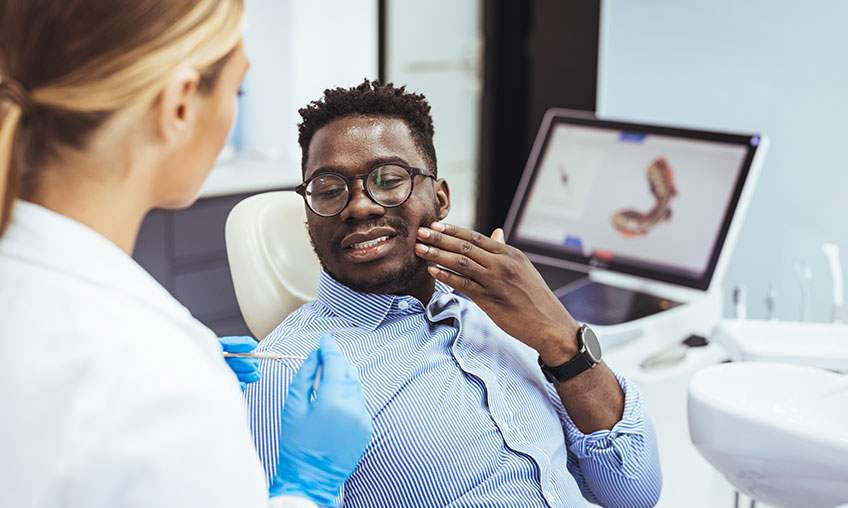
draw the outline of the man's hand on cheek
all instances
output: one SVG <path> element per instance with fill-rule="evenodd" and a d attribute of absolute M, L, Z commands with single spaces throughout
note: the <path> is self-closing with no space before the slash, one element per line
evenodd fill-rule
<path fill-rule="evenodd" d="M 415 254 L 432 263 L 428 270 L 438 280 L 465 294 L 484 310 L 495 323 L 508 334 L 537 350 L 547 365 L 560 365 L 577 355 L 576 333 L 579 326 L 548 287 L 540 274 L 521 251 L 504 243 L 502 230 L 496 230 L 491 237 L 449 224 L 434 221 L 429 228 L 419 228 Z M 437 264 L 449 270 L 440 269 Z"/>

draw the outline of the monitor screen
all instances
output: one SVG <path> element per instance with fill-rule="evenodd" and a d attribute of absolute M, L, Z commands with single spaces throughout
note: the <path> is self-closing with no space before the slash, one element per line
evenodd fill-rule
<path fill-rule="evenodd" d="M 605 120 L 564 112 L 548 115 L 538 137 L 514 201 L 508 222 L 508 242 L 527 252 L 700 289 L 708 287 L 760 140 L 760 136 L 711 132 Z"/>

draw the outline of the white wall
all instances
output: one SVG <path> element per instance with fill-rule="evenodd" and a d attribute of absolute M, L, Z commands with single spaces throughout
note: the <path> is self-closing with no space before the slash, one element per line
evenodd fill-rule
<path fill-rule="evenodd" d="M 799 319 L 800 289 L 791 267 L 796 259 L 805 259 L 812 268 L 812 319 L 819 321 L 828 319 L 831 285 L 826 262 L 819 245 L 832 241 L 841 247 L 843 264 L 848 258 L 848 164 L 844 155 L 848 142 L 848 5 L 844 0 L 808 0 L 801 2 L 766 0 L 603 0 L 599 74 L 598 111 L 600 115 L 718 129 L 766 132 L 773 142 L 725 280 L 726 297 L 737 283 L 747 285 L 749 317 L 764 317 L 763 301 L 771 282 L 778 290 L 777 315 L 780 319 Z"/>
<path fill-rule="evenodd" d="M 245 94 L 241 102 L 237 139 L 241 149 L 241 156 L 278 160 L 281 170 L 291 174 L 292 181 L 300 181 L 300 151 L 297 138 L 298 109 L 321 97 L 326 88 L 355 86 L 365 78 L 377 79 L 377 0 L 246 0 L 247 16 L 245 47 L 251 66 L 244 83 Z"/>
<path fill-rule="evenodd" d="M 387 80 L 427 96 L 435 126 L 434 144 L 436 149 L 440 176 L 447 180 L 451 189 L 452 208 L 447 221 L 466 227 L 473 227 L 475 209 L 481 84 L 480 80 L 481 52 L 480 2 L 476 0 L 433 0 L 426 2 L 414 0 L 388 0 L 387 5 L 387 55 L 386 68 Z"/>

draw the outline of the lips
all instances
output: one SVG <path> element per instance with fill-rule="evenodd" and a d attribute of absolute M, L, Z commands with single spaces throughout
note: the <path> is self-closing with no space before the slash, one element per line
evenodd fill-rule
<path fill-rule="evenodd" d="M 340 243 L 340 247 L 345 250 L 354 250 L 367 249 L 398 235 L 398 232 L 391 228 L 385 227 L 378 227 L 365 231 L 352 233 L 345 236 Z"/>
<path fill-rule="evenodd" d="M 347 248 L 354 250 L 366 249 L 377 245 L 389 239 L 389 236 L 382 236 L 372 240 L 353 244 Z"/>

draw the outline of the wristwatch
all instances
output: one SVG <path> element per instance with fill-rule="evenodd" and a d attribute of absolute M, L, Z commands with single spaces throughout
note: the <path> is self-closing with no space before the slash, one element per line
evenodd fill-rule
<path fill-rule="evenodd" d="M 538 361 L 540 367 L 546 379 L 558 387 L 562 383 L 571 379 L 583 372 L 594 367 L 601 362 L 601 348 L 597 337 L 593 330 L 584 324 L 579 329 L 577 333 L 577 342 L 580 349 L 578 355 L 566 363 L 559 366 L 553 367 L 544 364 L 540 355 Z"/>

